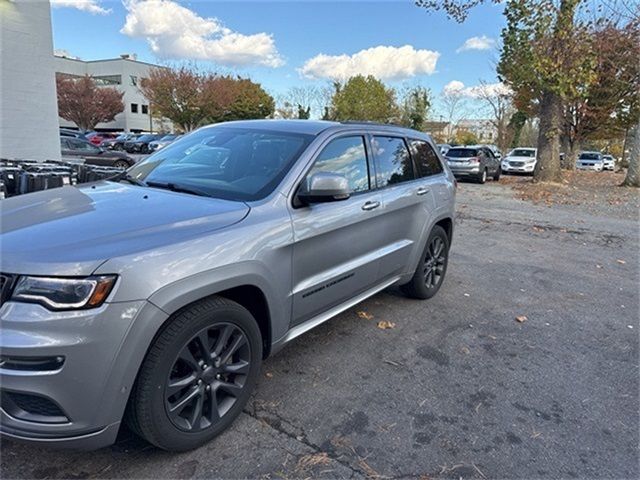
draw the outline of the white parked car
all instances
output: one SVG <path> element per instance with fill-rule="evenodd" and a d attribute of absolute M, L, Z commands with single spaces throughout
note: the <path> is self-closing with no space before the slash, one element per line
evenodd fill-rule
<path fill-rule="evenodd" d="M 522 173 L 533 174 L 537 160 L 537 148 L 515 148 L 502 159 L 501 168 L 503 173 Z"/>
<path fill-rule="evenodd" d="M 615 167 L 615 158 L 611 155 L 604 155 L 603 158 L 604 164 L 602 169 L 607 170 L 614 171 Z"/>
<path fill-rule="evenodd" d="M 604 162 L 603 155 L 599 152 L 581 152 L 576 163 L 576 168 L 582 170 L 588 170 L 601 172 L 604 168 Z"/>

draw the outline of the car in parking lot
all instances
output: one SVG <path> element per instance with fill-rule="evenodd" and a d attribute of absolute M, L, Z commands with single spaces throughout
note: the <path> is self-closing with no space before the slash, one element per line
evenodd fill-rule
<path fill-rule="evenodd" d="M 592 152 L 586 151 L 588 152 L 581 152 L 576 162 L 576 168 L 582 170 L 588 170 L 600 172 L 604 170 L 604 161 L 603 156 L 600 152 L 590 151 Z"/>
<path fill-rule="evenodd" d="M 614 171 L 615 167 L 615 158 L 611 155 L 603 155 L 603 170 L 605 170 Z"/>
<path fill-rule="evenodd" d="M 429 299 L 439 291 L 446 273 L 454 220 L 455 180 L 427 134 L 389 125 L 283 120 L 258 120 L 225 123 L 201 128 L 152 155 L 114 179 L 85 186 L 71 186 L 5 199 L 0 214 L 0 291 L 0 346 L 2 350 L 0 432 L 3 436 L 45 445 L 96 448 L 113 443 L 123 419 L 141 436 L 162 449 L 181 451 L 198 447 L 227 428 L 244 407 L 256 383 L 262 360 L 310 329 L 393 284 L 413 298 Z M 212 149 L 214 156 L 201 155 Z"/>
<path fill-rule="evenodd" d="M 130 153 L 149 153 L 149 143 L 156 140 L 160 139 L 163 135 L 155 134 L 144 134 L 131 139 L 124 142 L 124 150 Z"/>
<path fill-rule="evenodd" d="M 445 155 L 449 166 L 452 172 L 456 178 L 462 178 L 474 180 L 480 183 L 485 183 L 490 175 L 495 181 L 499 180 L 501 172 L 500 162 L 494 155 L 491 149 L 485 146 L 459 146 L 450 148 Z"/>
<path fill-rule="evenodd" d="M 110 151 L 94 145 L 88 141 L 77 138 L 60 137 L 61 147 L 61 154 L 63 158 L 82 158 L 88 164 L 104 166 L 110 166 L 125 169 L 135 164 L 135 160 L 122 152 L 114 151 Z"/>
<path fill-rule="evenodd" d="M 165 147 L 180 137 L 182 135 L 176 134 L 168 134 L 158 139 L 151 141 L 148 145 L 148 149 L 149 153 L 156 151 Z"/>
<path fill-rule="evenodd" d="M 105 140 L 111 140 L 116 138 L 120 135 L 116 133 L 100 132 L 93 132 L 85 137 L 86 139 L 96 146 L 101 146 Z"/>
<path fill-rule="evenodd" d="M 501 168 L 503 173 L 523 173 L 533 175 L 534 170 L 537 162 L 537 148 L 515 148 L 508 153 L 501 162 Z"/>
<path fill-rule="evenodd" d="M 101 145 L 104 149 L 120 151 L 124 150 L 124 146 L 125 142 L 132 140 L 141 135 L 132 133 L 131 133 L 123 133 L 112 139 L 108 139 L 103 141 Z"/>

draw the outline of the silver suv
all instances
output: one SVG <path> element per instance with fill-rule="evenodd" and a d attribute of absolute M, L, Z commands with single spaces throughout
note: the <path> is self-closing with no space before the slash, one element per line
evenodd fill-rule
<path fill-rule="evenodd" d="M 112 444 L 123 421 L 154 445 L 167 450 L 179 451 L 195 448 L 226 429 L 242 409 L 256 383 L 262 360 L 301 334 L 391 285 L 399 285 L 411 297 L 426 299 L 437 293 L 445 276 L 454 218 L 455 181 L 428 135 L 386 125 L 267 120 L 234 122 L 201 128 L 171 144 L 112 180 L 45 191 L 3 200 L 1 216 L 1 292 L 0 325 L 1 435 L 44 444 L 90 449 Z"/>

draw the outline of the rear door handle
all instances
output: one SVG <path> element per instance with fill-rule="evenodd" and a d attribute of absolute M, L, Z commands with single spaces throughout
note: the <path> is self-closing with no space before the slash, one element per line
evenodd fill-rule
<path fill-rule="evenodd" d="M 424 187 L 419 187 L 416 193 L 416 194 L 420 196 L 429 193 L 429 189 Z"/>
<path fill-rule="evenodd" d="M 366 211 L 374 210 L 380 206 L 380 202 L 376 201 L 367 201 L 361 208 Z"/>

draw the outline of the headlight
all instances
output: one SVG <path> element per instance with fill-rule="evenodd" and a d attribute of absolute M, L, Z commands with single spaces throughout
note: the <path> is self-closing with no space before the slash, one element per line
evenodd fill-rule
<path fill-rule="evenodd" d="M 82 278 L 61 278 L 24 276 L 20 277 L 15 287 L 11 300 L 32 303 L 38 303 L 52 310 L 64 310 L 90 308 L 97 307 L 102 304 L 111 291 L 117 276 L 97 276 Z"/>

